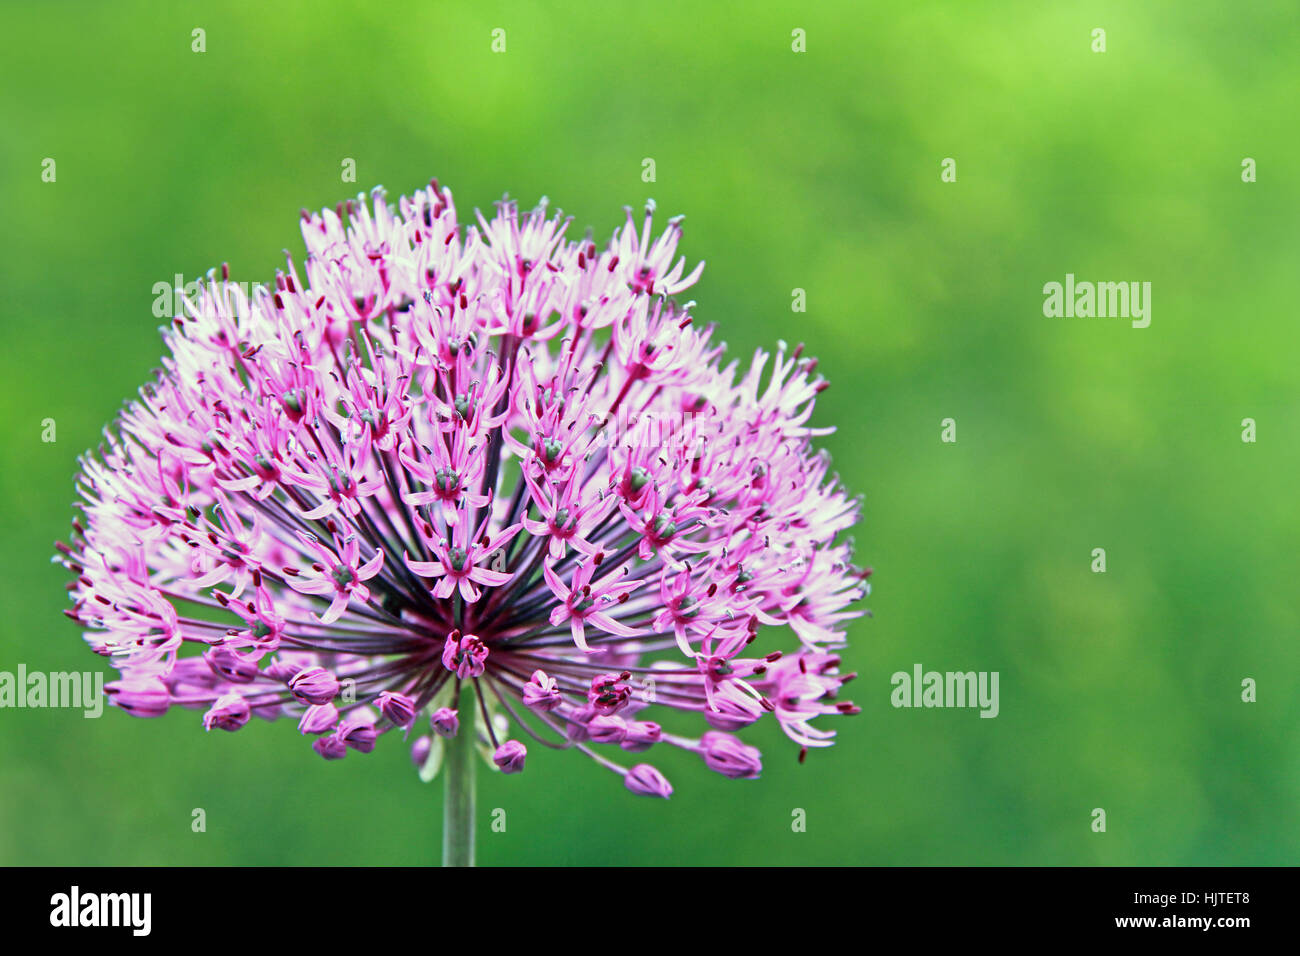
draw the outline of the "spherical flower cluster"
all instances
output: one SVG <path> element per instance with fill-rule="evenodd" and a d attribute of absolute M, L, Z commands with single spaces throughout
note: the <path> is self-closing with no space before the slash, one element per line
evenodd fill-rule
<path fill-rule="evenodd" d="M 214 273 L 163 335 L 170 355 L 80 472 L 81 517 L 59 559 L 73 574 L 70 616 L 122 675 L 107 687 L 112 703 L 137 716 L 157 717 L 175 706 L 203 709 L 203 727 L 236 732 L 253 718 L 291 717 L 324 759 L 372 751 L 381 735 L 427 725 L 412 753 L 426 767 L 443 739 L 470 732 L 493 765 L 510 774 L 525 769 L 528 741 L 580 751 L 621 775 L 631 792 L 666 797 L 673 789 L 654 765 L 618 761 L 668 746 L 695 752 L 709 768 L 734 779 L 758 776 L 761 756 L 733 733 L 770 714 L 801 748 L 829 746 L 834 733 L 812 721 L 857 710 L 838 698 L 844 627 L 868 587 L 844 537 L 859 512 L 813 447 L 813 399 L 826 385 L 800 349 L 757 354 L 743 371 L 673 297 L 699 278 L 677 258 L 679 220 L 652 238 L 653 203 L 639 229 L 631 214 L 607 247 L 564 239 L 569 220 L 501 201 L 494 218 L 461 228 L 450 192 L 436 184 L 390 206 L 381 193 L 301 220 L 308 258 L 250 291 Z M 654 720 L 656 707 L 697 713 L 699 737 L 670 733 Z M 757 646 L 784 624 L 798 637 L 788 653 Z M 457 713 L 463 689 L 472 695 L 474 713 Z"/>

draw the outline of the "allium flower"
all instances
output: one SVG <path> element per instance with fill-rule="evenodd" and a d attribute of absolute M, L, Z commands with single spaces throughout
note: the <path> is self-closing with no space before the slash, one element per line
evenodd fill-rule
<path fill-rule="evenodd" d="M 501 201 L 494 218 L 461 228 L 450 192 L 436 184 L 390 207 L 382 194 L 301 220 L 308 256 L 248 295 L 221 270 L 163 333 L 170 356 L 81 469 L 82 518 L 61 553 L 73 575 L 71 617 L 122 676 L 107 688 L 113 703 L 136 716 L 159 716 L 174 705 L 203 711 L 203 726 L 237 732 L 251 717 L 291 719 L 322 758 L 370 752 L 383 735 L 419 728 L 412 755 L 426 769 L 446 742 L 468 733 L 492 764 L 509 774 L 525 770 L 528 741 L 580 751 L 620 775 L 631 792 L 667 798 L 673 789 L 655 766 L 622 757 L 680 747 L 728 778 L 757 777 L 761 755 L 733 734 L 770 714 L 805 753 L 835 735 L 813 721 L 857 710 L 836 698 L 844 682 L 835 652 L 867 586 L 844 537 L 859 511 L 811 444 L 828 430 L 809 425 L 815 397 L 827 385 L 800 349 L 760 353 L 742 370 L 673 297 L 699 278 L 678 259 L 679 219 L 652 238 L 653 203 L 639 228 L 631 215 L 606 248 L 563 238 L 569 220 Z M 695 713 L 696 736 L 665 732 L 653 717 L 665 708 Z M 772 649 L 784 624 L 798 637 L 793 652 Z"/>

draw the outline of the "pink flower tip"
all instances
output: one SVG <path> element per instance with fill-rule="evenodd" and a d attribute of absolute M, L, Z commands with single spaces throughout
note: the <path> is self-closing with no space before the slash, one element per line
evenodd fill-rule
<path fill-rule="evenodd" d="M 251 713 L 249 704 L 241 694 L 231 692 L 220 697 L 206 713 L 203 718 L 204 729 L 210 731 L 215 727 L 232 732 L 241 728 L 249 721 Z"/>
<path fill-rule="evenodd" d="M 416 714 L 415 701 L 410 697 L 401 693 L 386 691 L 380 693 L 376 699 L 376 704 L 382 715 L 396 726 L 401 727 L 406 727 L 413 723 Z"/>
<path fill-rule="evenodd" d="M 432 714 L 430 718 L 431 727 L 440 737 L 451 738 L 457 735 L 459 728 L 458 710 L 447 707 L 441 707 Z"/>
<path fill-rule="evenodd" d="M 626 788 L 632 792 L 641 795 L 659 797 L 665 799 L 669 798 L 673 792 L 672 786 L 659 770 L 648 764 L 638 764 L 628 770 L 624 778 Z"/>
<path fill-rule="evenodd" d="M 316 705 L 327 704 L 337 696 L 340 688 L 339 682 L 335 676 L 321 666 L 312 666 L 299 672 L 289 680 L 288 685 L 294 696 L 305 703 Z"/>
<path fill-rule="evenodd" d="M 492 760 L 503 773 L 511 774 L 522 772 L 527 754 L 526 747 L 518 741 L 508 740 L 495 749 Z"/>

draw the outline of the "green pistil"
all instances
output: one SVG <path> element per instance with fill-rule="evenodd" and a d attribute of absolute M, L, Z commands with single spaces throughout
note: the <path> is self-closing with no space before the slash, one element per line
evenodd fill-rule
<path fill-rule="evenodd" d="M 457 472 L 448 468 L 444 468 L 435 473 L 435 483 L 438 489 L 444 493 L 449 493 L 458 488 L 459 484 L 459 476 Z"/>
<path fill-rule="evenodd" d="M 655 534 L 662 539 L 667 539 L 672 537 L 678 528 L 667 515 L 661 514 L 655 518 L 654 525 Z"/>

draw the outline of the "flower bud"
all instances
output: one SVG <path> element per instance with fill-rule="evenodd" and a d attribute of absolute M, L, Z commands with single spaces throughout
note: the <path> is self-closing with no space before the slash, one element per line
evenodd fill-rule
<path fill-rule="evenodd" d="M 313 666 L 302 670 L 289 680 L 288 686 L 295 697 L 308 704 L 321 705 L 331 702 L 338 694 L 340 685 L 335 676 L 321 666 Z"/>
<path fill-rule="evenodd" d="M 224 695 L 216 700 L 212 707 L 204 714 L 203 721 L 204 728 L 209 731 L 215 727 L 232 732 L 244 726 L 250 718 L 250 707 L 247 701 L 242 695 L 233 692 Z"/>
<path fill-rule="evenodd" d="M 718 773 L 733 779 L 753 779 L 758 777 L 761 770 L 761 753 L 757 748 L 746 745 L 736 737 L 726 733 L 713 731 L 705 733 L 701 738 L 699 750 L 707 766 Z"/>
<path fill-rule="evenodd" d="M 638 752 L 646 750 L 661 739 L 662 731 L 659 724 L 649 721 L 627 721 L 627 735 L 620 745 L 627 752 Z"/>
<path fill-rule="evenodd" d="M 620 743 L 627 735 L 627 724 L 623 719 L 614 715 L 598 714 L 587 723 L 587 732 L 592 741 L 598 743 Z"/>
<path fill-rule="evenodd" d="M 396 726 L 403 727 L 409 726 L 415 720 L 415 702 L 408 695 L 386 691 L 378 696 L 376 703 L 382 715 Z"/>
<path fill-rule="evenodd" d="M 517 773 L 523 770 L 527 752 L 526 747 L 518 741 L 508 740 L 497 748 L 493 755 L 493 761 L 502 772 L 508 774 Z"/>
<path fill-rule="evenodd" d="M 203 657 L 215 675 L 233 683 L 249 683 L 259 675 L 258 664 L 253 660 L 246 658 L 230 648 L 223 646 L 216 646 L 203 653 Z"/>
<path fill-rule="evenodd" d="M 277 659 L 270 664 L 264 672 L 265 676 L 273 680 L 282 682 L 287 684 L 294 676 L 304 669 L 302 664 L 292 662 L 281 659 Z"/>
<path fill-rule="evenodd" d="M 365 715 L 353 714 L 342 720 L 336 734 L 346 745 L 363 753 L 373 752 L 378 735 L 371 720 Z"/>
<path fill-rule="evenodd" d="M 636 794 L 658 797 L 668 799 L 674 790 L 668 780 L 654 767 L 647 764 L 638 764 L 630 769 L 624 778 L 626 788 Z"/>
<path fill-rule="evenodd" d="M 329 760 L 342 759 L 346 754 L 347 747 L 335 734 L 324 737 L 320 737 L 312 742 L 313 749 L 323 758 Z"/>
<path fill-rule="evenodd" d="M 338 709 L 331 703 L 308 706 L 304 712 L 298 724 L 299 732 L 306 735 L 323 733 L 335 727 L 339 719 Z"/>
<path fill-rule="evenodd" d="M 540 669 L 533 672 L 531 680 L 523 686 L 522 698 L 525 705 L 531 708 L 544 711 L 551 711 L 562 702 L 562 698 L 556 679 L 549 676 Z"/>
<path fill-rule="evenodd" d="M 753 697 L 739 692 L 735 694 L 719 693 L 714 695 L 713 703 L 717 710 L 706 707 L 703 713 L 706 722 L 713 728 L 723 731 L 737 730 L 757 721 L 764 713 L 761 703 Z"/>
<path fill-rule="evenodd" d="M 169 708 L 171 700 L 167 687 L 158 678 L 130 678 L 125 680 L 110 682 L 103 688 L 112 703 L 134 716 L 141 717 L 157 717 L 166 713 Z"/>
<path fill-rule="evenodd" d="M 439 736 L 446 738 L 454 737 L 458 734 L 459 723 L 457 710 L 443 706 L 432 714 L 430 720 L 432 728 Z"/>

